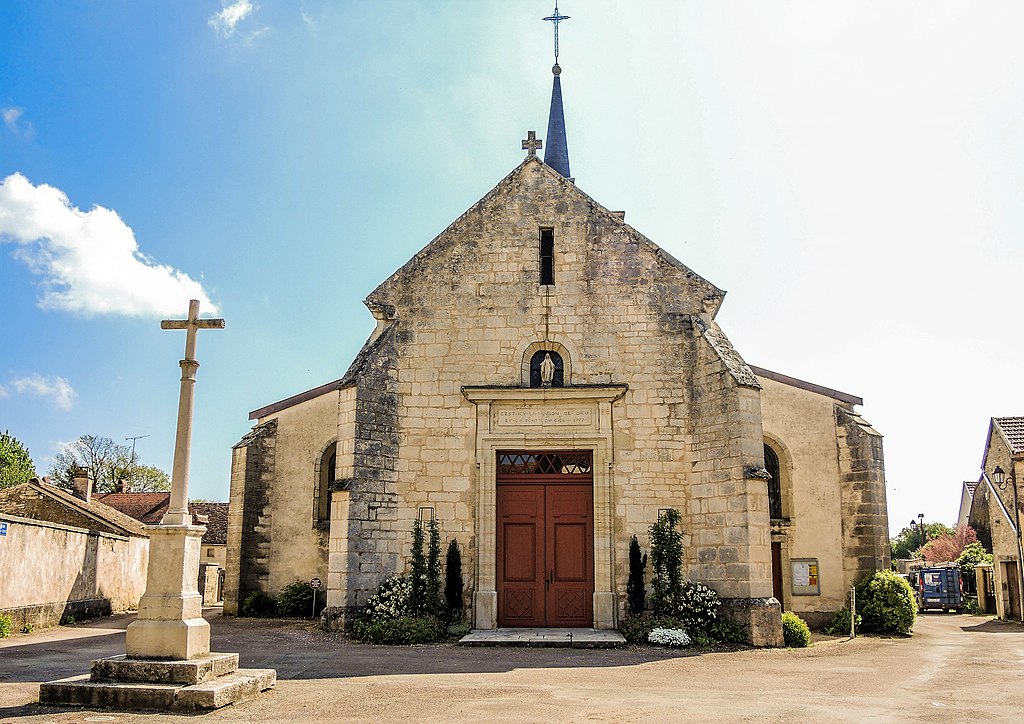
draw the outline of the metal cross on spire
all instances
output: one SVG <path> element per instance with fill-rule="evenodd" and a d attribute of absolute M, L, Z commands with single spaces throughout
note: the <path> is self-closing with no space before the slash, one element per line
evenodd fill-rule
<path fill-rule="evenodd" d="M 550 16 L 543 18 L 543 20 L 552 22 L 554 27 L 554 50 L 555 64 L 558 64 L 559 47 L 558 40 L 558 25 L 560 21 L 570 19 L 570 16 L 565 16 L 560 14 L 557 5 L 557 0 L 553 14 Z"/>

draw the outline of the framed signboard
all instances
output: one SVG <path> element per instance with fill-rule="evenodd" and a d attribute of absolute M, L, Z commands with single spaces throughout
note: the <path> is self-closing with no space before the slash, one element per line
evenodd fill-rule
<path fill-rule="evenodd" d="M 818 558 L 802 558 L 800 559 L 791 559 L 792 577 L 792 595 L 820 595 L 820 584 L 818 564 Z"/>

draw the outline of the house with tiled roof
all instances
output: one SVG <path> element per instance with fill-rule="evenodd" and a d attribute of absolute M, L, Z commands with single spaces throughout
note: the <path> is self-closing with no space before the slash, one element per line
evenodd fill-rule
<path fill-rule="evenodd" d="M 202 539 L 200 564 L 215 564 L 224 569 L 226 561 L 228 502 L 215 502 L 196 501 L 188 503 L 192 516 L 198 516 L 197 521 L 208 528 Z M 94 494 L 92 498 L 146 525 L 156 525 L 160 523 L 169 506 L 170 492 L 115 492 Z"/>
<path fill-rule="evenodd" d="M 1024 416 L 992 417 L 988 430 L 980 477 L 973 492 L 968 521 L 982 543 L 993 555 L 994 595 L 997 615 L 1002 618 L 1024 621 L 1024 608 L 1022 604 L 1024 553 L 1020 522 L 1024 517 L 1021 505 L 1024 495 L 1021 488 L 1024 483 Z"/>
<path fill-rule="evenodd" d="M 145 589 L 149 550 L 149 537 L 142 522 L 92 497 L 90 478 L 77 478 L 75 494 L 61 489 L 44 479 L 0 490 L 0 614 L 11 617 L 16 628 L 53 626 L 62 621 L 86 618 L 135 608 Z"/>

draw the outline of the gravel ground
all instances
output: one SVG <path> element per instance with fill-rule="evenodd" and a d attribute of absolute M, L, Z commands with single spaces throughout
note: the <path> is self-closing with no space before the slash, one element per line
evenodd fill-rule
<path fill-rule="evenodd" d="M 39 682 L 86 672 L 90 659 L 124 652 L 124 629 L 132 619 L 126 615 L 0 641 L 0 721 L 66 724 L 90 722 L 246 722 L 277 723 L 371 721 L 575 721 L 884 722 L 987 722 L 1024 720 L 1024 687 L 1020 678 L 1024 657 L 1024 626 L 979 617 L 933 614 L 919 618 L 912 638 L 861 637 L 853 641 L 817 637 L 811 648 L 796 650 L 760 650 L 736 647 L 714 651 L 676 651 L 636 647 L 619 650 L 460 648 L 451 646 L 381 647 L 354 644 L 301 622 L 228 619 L 210 611 L 214 651 L 239 651 L 242 667 L 276 667 L 280 681 L 273 690 L 241 704 L 198 716 L 59 709 L 34 705 Z"/>

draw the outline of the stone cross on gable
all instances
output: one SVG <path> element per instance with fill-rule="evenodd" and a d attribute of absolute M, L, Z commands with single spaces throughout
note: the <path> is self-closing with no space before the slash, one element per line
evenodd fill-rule
<path fill-rule="evenodd" d="M 536 156 L 536 151 L 542 147 L 542 140 L 536 139 L 536 131 L 530 130 L 527 134 L 528 138 L 523 140 L 522 141 L 522 150 L 528 150 L 528 156 Z"/>
<path fill-rule="evenodd" d="M 183 329 L 187 331 L 184 357 L 179 364 L 182 370 L 179 398 L 179 404 L 172 472 L 170 504 L 167 512 L 161 521 L 161 525 L 190 525 L 192 520 L 188 510 L 188 485 L 195 382 L 199 363 L 195 358 L 198 329 L 224 329 L 225 319 L 199 319 L 199 300 L 190 300 L 188 318 L 184 320 L 161 320 L 161 329 Z"/>

